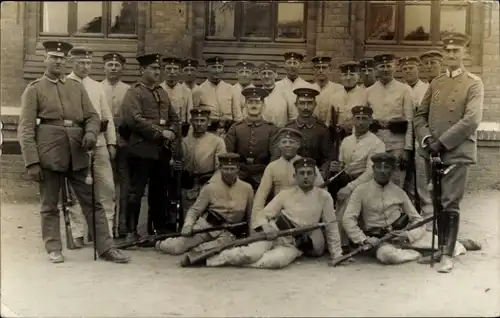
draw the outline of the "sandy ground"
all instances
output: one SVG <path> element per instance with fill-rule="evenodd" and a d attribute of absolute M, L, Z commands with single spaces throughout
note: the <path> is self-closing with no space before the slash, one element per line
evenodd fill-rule
<path fill-rule="evenodd" d="M 4 203 L 1 207 L 1 297 L 3 315 L 8 316 L 8 310 L 22 317 L 147 317 L 282 316 L 472 316 L 497 316 L 500 312 L 500 240 L 499 229 L 500 217 L 499 192 L 469 193 L 463 203 L 461 236 L 477 239 L 483 244 L 483 250 L 460 256 L 455 269 L 450 275 L 440 274 L 428 266 L 413 263 L 397 266 L 384 266 L 369 260 L 361 260 L 346 267 L 331 268 L 326 266 L 326 259 L 302 260 L 286 269 L 275 271 L 229 268 L 182 268 L 178 266 L 179 258 L 162 255 L 151 249 L 130 251 L 133 259 L 129 265 L 119 265 L 93 260 L 91 246 L 79 251 L 65 251 L 66 263 L 53 265 L 48 261 L 40 237 L 38 206 L 34 204 Z"/>

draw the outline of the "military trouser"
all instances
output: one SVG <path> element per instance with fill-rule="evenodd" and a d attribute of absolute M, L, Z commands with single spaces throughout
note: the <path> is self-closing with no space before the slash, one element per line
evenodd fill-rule
<path fill-rule="evenodd" d="M 109 230 L 111 237 L 113 234 L 114 221 L 115 213 L 115 203 L 116 195 L 112 168 L 108 150 L 106 146 L 97 146 L 94 151 L 94 172 L 95 194 L 95 199 L 101 204 L 105 211 Z M 85 218 L 80 204 L 72 207 L 68 208 L 71 224 L 73 236 L 75 238 L 83 237 L 85 229 Z"/>
<path fill-rule="evenodd" d="M 71 172 L 65 174 L 43 169 L 43 179 L 40 183 L 42 236 L 45 244 L 45 248 L 47 252 L 58 252 L 62 250 L 60 223 L 60 213 L 58 206 L 59 196 L 65 175 L 67 176 L 68 182 L 72 188 L 79 202 L 87 223 L 87 225 L 91 225 L 93 220 L 92 203 L 92 190 L 91 185 L 87 185 L 85 181 L 87 174 L 87 169 Z M 94 235 L 92 226 L 88 226 L 90 234 L 96 241 L 98 253 L 101 255 L 113 246 L 113 241 L 110 235 L 109 228 L 105 212 L 101 203 L 97 200 L 94 207 L 95 211 L 96 235 Z"/>
<path fill-rule="evenodd" d="M 127 216 L 126 212 L 128 191 L 130 184 L 130 179 L 128 166 L 127 157 L 126 147 L 118 147 L 115 159 L 114 180 L 115 180 L 117 197 L 118 198 L 116 206 L 115 221 L 116 234 L 120 235 L 125 234 L 127 230 L 126 223 L 127 219 L 126 216 Z"/>

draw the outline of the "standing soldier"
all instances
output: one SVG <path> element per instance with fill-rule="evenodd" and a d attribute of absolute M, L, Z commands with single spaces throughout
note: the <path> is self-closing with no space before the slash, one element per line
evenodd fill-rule
<path fill-rule="evenodd" d="M 274 63 L 264 62 L 259 67 L 259 76 L 261 80 L 262 86 L 269 94 L 265 99 L 265 106 L 261 116 L 266 120 L 280 128 L 284 127 L 289 122 L 296 119 L 298 113 L 295 104 L 295 97 L 293 92 L 276 87 L 277 67 Z"/>
<path fill-rule="evenodd" d="M 153 53 L 137 57 L 142 75 L 140 81 L 132 86 L 126 93 L 122 107 L 123 115 L 123 129 L 128 135 L 128 160 L 131 184 L 129 189 L 127 209 L 127 241 L 134 241 L 138 239 L 137 228 L 141 205 L 141 200 L 144 194 L 146 186 L 149 180 L 148 195 L 149 212 L 154 227 L 157 233 L 165 233 L 167 229 L 167 203 L 165 199 L 167 184 L 170 177 L 170 170 L 169 163 L 171 156 L 171 151 L 165 147 L 164 143 L 172 143 L 176 137 L 177 126 L 179 118 L 171 103 L 165 90 L 159 86 L 161 69 L 161 54 Z"/>
<path fill-rule="evenodd" d="M 310 157 L 314 159 L 322 169 L 324 173 L 328 167 L 323 167 L 324 163 L 330 165 L 330 161 L 333 157 L 334 153 L 333 144 L 328 129 L 323 123 L 313 116 L 313 112 L 316 106 L 316 97 L 319 93 L 316 89 L 310 88 L 298 88 L 293 91 L 296 96 L 296 105 L 298 109 L 299 115 L 296 120 L 289 123 L 286 127 L 295 129 L 301 132 L 304 138 L 300 148 L 298 154 L 304 157 Z"/>
<path fill-rule="evenodd" d="M 182 60 L 182 69 L 183 79 L 184 77 L 183 85 L 190 89 L 191 93 L 199 86 L 196 82 L 197 76 L 197 70 L 199 63 L 200 62 L 196 59 L 192 58 L 187 58 Z"/>
<path fill-rule="evenodd" d="M 86 90 L 90 99 L 100 118 L 101 122 L 100 132 L 97 137 L 97 144 L 93 151 L 94 161 L 94 180 L 97 200 L 104 206 L 111 236 L 114 232 L 113 228 L 115 217 L 115 187 L 111 162 L 115 158 L 116 152 L 116 132 L 114 124 L 114 119 L 109 106 L 107 100 L 102 84 L 92 79 L 88 76 L 92 65 L 92 50 L 84 47 L 73 48 L 69 53 L 73 66 L 73 72 L 68 75 L 68 79 L 82 83 Z M 75 244 L 77 248 L 83 246 L 84 224 L 84 217 L 80 208 L 72 209 L 70 211 L 73 228 L 73 234 L 75 238 Z"/>
<path fill-rule="evenodd" d="M 284 59 L 285 61 L 284 66 L 287 72 L 286 77 L 276 83 L 276 86 L 284 90 L 288 91 L 292 91 L 297 88 L 302 87 L 309 87 L 312 85 L 300 77 L 299 73 L 301 69 L 305 56 L 299 53 L 293 52 L 285 52 L 284 55 Z"/>
<path fill-rule="evenodd" d="M 89 226 L 89 231 L 96 242 L 99 255 L 106 260 L 119 263 L 129 262 L 129 257 L 113 247 L 113 243 L 102 204 L 98 201 L 92 206 L 92 186 L 85 183 L 89 165 L 88 152 L 95 148 L 100 128 L 99 115 L 94 108 L 84 86 L 77 81 L 64 79 L 62 72 L 68 52 L 73 48 L 70 43 L 55 41 L 47 41 L 43 43 L 46 52 L 45 59 L 46 71 L 44 75 L 28 85 L 23 94 L 19 123 L 18 134 L 24 160 L 28 175 L 36 181 L 40 182 L 42 235 L 49 258 L 54 263 L 64 262 L 60 232 L 60 213 L 58 207 L 59 196 L 65 176 L 74 190 L 88 224 L 95 218 L 96 233 L 92 233 L 93 227 Z M 40 123 L 37 127 L 37 118 Z"/>
<path fill-rule="evenodd" d="M 218 130 L 220 134 L 222 130 L 227 131 L 232 123 L 242 120 L 241 105 L 241 100 L 233 95 L 233 87 L 222 79 L 224 72 L 224 58 L 217 56 L 206 58 L 205 61 L 208 73 L 208 79 L 203 82 L 199 87 L 193 91 L 194 108 L 202 104 L 210 107 L 211 113 L 211 126 L 208 130 L 214 132 Z"/>
<path fill-rule="evenodd" d="M 434 79 L 431 83 L 416 113 L 415 124 L 417 138 L 423 148 L 419 148 L 419 153 L 428 159 L 430 155 L 440 155 L 445 167 L 454 164 L 458 165 L 442 178 L 442 203 L 443 209 L 438 218 L 438 240 L 440 263 L 437 268 L 438 272 L 448 273 L 453 270 L 454 264 L 453 256 L 459 229 L 459 206 L 465 191 L 467 179 L 468 166 L 475 163 L 477 159 L 477 130 L 482 118 L 484 95 L 484 88 L 481 79 L 464 68 L 463 61 L 466 55 L 465 48 L 470 40 L 469 36 L 459 33 L 452 33 L 443 39 L 445 60 L 448 67 L 446 73 Z"/>
<path fill-rule="evenodd" d="M 116 129 L 117 149 L 114 164 L 114 176 L 116 193 L 118 198 L 115 211 L 115 233 L 118 238 L 126 235 L 126 213 L 127 197 L 129 182 L 126 151 L 126 142 L 120 135 L 118 131 L 120 124 L 120 119 L 121 107 L 125 94 L 130 86 L 121 81 L 121 77 L 126 60 L 121 54 L 114 52 L 103 55 L 103 57 L 106 79 L 101 82 L 102 86 L 113 116 L 114 124 Z"/>
<path fill-rule="evenodd" d="M 431 50 L 424 53 L 419 57 L 426 72 L 427 82 L 429 83 L 435 78 L 441 75 L 442 71 L 443 61 L 443 54 L 438 51 Z"/>
<path fill-rule="evenodd" d="M 241 100 L 240 106 L 241 104 L 241 111 L 244 117 L 244 111 L 245 99 L 241 93 L 243 89 L 255 87 L 252 82 L 253 77 L 253 73 L 255 69 L 255 65 L 253 63 L 245 61 L 241 61 L 236 64 L 236 70 L 238 81 L 233 87 L 234 93 L 237 99 Z"/>
<path fill-rule="evenodd" d="M 362 88 L 366 88 L 370 87 L 376 82 L 375 67 L 375 62 L 373 58 L 364 58 L 359 61 L 361 77 L 363 83 L 360 85 Z"/>
<path fill-rule="evenodd" d="M 320 92 L 316 99 L 318 103 L 314 112 L 315 117 L 325 123 L 329 122 L 328 117 L 329 109 L 331 108 L 332 96 L 341 91 L 343 86 L 329 80 L 329 76 L 331 72 L 331 58 L 329 57 L 316 56 L 311 60 L 314 66 L 314 70 L 315 82 L 313 85 L 314 88 Z"/>
<path fill-rule="evenodd" d="M 179 82 L 180 80 L 180 69 L 182 65 L 182 61 L 175 57 L 164 57 L 163 59 L 165 76 L 165 81 L 161 83 L 161 87 L 166 91 L 174 109 L 175 109 L 181 121 L 183 135 L 187 134 L 189 127 L 189 123 L 190 111 L 193 107 L 193 99 L 192 94 L 189 88 Z"/>
<path fill-rule="evenodd" d="M 240 179 L 251 184 L 253 189 L 257 189 L 266 166 L 273 160 L 279 157 L 274 147 L 274 139 L 278 129 L 275 125 L 262 119 L 262 112 L 264 105 L 264 99 L 268 94 L 263 88 L 248 88 L 241 91 L 244 97 L 248 116 L 244 120 L 233 125 L 228 131 L 225 140 L 227 151 L 239 154 L 242 161 L 240 165 Z"/>
<path fill-rule="evenodd" d="M 374 57 L 379 78 L 376 83 L 367 89 L 367 97 L 368 103 L 373 109 L 373 114 L 374 122 L 372 125 L 372 131 L 385 143 L 386 151 L 390 152 L 399 160 L 393 175 L 393 182 L 403 189 L 406 172 L 413 148 L 413 131 L 411 127 L 414 112 L 413 107 L 412 91 L 409 86 L 394 79 L 395 65 L 395 56 L 391 54 L 382 54 Z"/>

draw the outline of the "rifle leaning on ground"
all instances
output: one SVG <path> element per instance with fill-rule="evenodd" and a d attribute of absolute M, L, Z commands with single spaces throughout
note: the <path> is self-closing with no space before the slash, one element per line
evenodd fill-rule
<path fill-rule="evenodd" d="M 188 252 L 185 256 L 181 263 L 181 267 L 186 267 L 196 265 L 201 263 L 207 259 L 218 254 L 223 251 L 230 248 L 247 245 L 255 242 L 267 240 L 269 236 L 264 232 L 260 232 L 245 238 L 235 240 L 214 248 L 207 251 L 199 252 Z M 318 223 L 318 224 L 301 227 L 279 231 L 273 232 L 277 237 L 292 236 L 296 236 L 308 232 L 312 231 L 318 228 L 327 226 L 330 223 Z"/>
<path fill-rule="evenodd" d="M 62 200 L 61 204 L 64 220 L 65 225 L 66 245 L 67 249 L 71 250 L 75 250 L 75 245 L 72 232 L 70 219 L 69 214 L 67 207 L 73 204 L 69 198 L 69 189 L 67 177 L 63 177 L 62 188 L 61 186 L 62 196 Z"/>
<path fill-rule="evenodd" d="M 175 217 L 176 231 L 181 231 L 183 224 L 184 218 L 184 214 L 182 200 L 182 171 L 177 171 L 173 169 L 171 164 L 171 171 L 175 181 L 175 189 L 174 193 L 169 193 L 169 198 L 170 204 L 169 209 L 169 213 L 175 213 Z M 182 126 L 181 121 L 179 121 L 176 130 L 176 137 L 175 144 L 172 150 L 172 157 L 173 161 L 182 161 Z"/>
<path fill-rule="evenodd" d="M 169 234 L 154 235 L 150 235 L 142 238 L 133 242 L 125 242 L 114 246 L 119 249 L 125 249 L 130 247 L 142 245 L 147 243 L 153 245 L 157 242 L 169 238 L 173 238 L 182 236 L 182 233 L 167 233 Z M 245 222 L 239 222 L 241 223 L 230 224 L 208 228 L 193 231 L 192 234 L 193 235 L 211 232 L 216 231 L 227 230 L 244 226 L 248 224 Z"/>
<path fill-rule="evenodd" d="M 375 247 L 377 247 L 370 244 L 365 244 L 346 254 L 340 257 L 336 258 L 331 262 L 331 266 L 336 266 L 350 258 L 362 252 L 367 251 Z M 410 225 L 403 230 L 409 231 L 422 226 L 429 222 L 433 221 L 435 218 L 435 216 L 432 216 Z M 401 232 L 399 231 L 393 231 L 388 233 L 381 238 L 380 238 L 379 242 L 377 246 L 384 242 L 389 241 L 393 239 L 397 236 L 394 232 Z"/>

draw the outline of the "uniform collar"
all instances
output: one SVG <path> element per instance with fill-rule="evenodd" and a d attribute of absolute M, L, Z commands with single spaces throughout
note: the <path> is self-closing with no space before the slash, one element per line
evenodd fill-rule
<path fill-rule="evenodd" d="M 167 84 L 166 81 L 164 81 L 159 85 L 166 89 L 168 88 L 169 89 L 173 89 L 179 85 L 179 82 L 178 82 L 172 87 Z"/>
<path fill-rule="evenodd" d="M 256 121 L 252 121 L 247 119 L 245 119 L 246 124 L 251 127 L 251 126 L 255 126 L 256 127 L 261 126 L 263 122 L 262 118 L 261 117 L 260 119 Z"/>
<path fill-rule="evenodd" d="M 380 80 L 376 81 L 378 82 L 380 86 L 385 87 L 390 87 L 397 81 L 393 78 L 391 81 L 386 84 L 383 84 Z"/>
<path fill-rule="evenodd" d="M 362 140 L 364 139 L 370 135 L 370 131 L 369 131 L 364 134 L 360 136 L 359 137 L 354 134 L 354 135 L 356 139 L 356 140 L 360 141 L 358 140 Z"/>
<path fill-rule="evenodd" d="M 463 68 L 459 68 L 455 70 L 450 72 L 450 71 L 448 68 L 446 71 L 446 76 L 450 78 L 454 78 L 463 73 L 464 72 Z"/>
<path fill-rule="evenodd" d="M 51 82 L 56 84 L 56 83 L 60 81 L 60 82 L 65 83 L 66 79 L 64 76 L 60 76 L 60 77 L 56 79 L 51 79 L 50 76 L 49 78 L 45 72 L 44 75 L 45 79 L 46 79 Z"/>
<path fill-rule="evenodd" d="M 115 87 L 121 84 L 122 83 L 121 80 L 119 80 L 114 84 L 111 83 L 108 79 L 104 79 L 104 81 L 103 82 L 108 85 L 114 87 Z"/>
<path fill-rule="evenodd" d="M 75 80 L 81 83 L 83 83 L 83 80 L 85 79 L 83 79 L 78 76 L 73 72 L 71 72 L 67 77 Z"/>
<path fill-rule="evenodd" d="M 305 121 L 303 118 L 302 121 L 300 116 L 296 118 L 296 123 L 299 128 L 306 128 L 310 129 L 313 128 L 314 124 L 314 117 L 310 117 L 312 118 L 308 121 Z"/>

